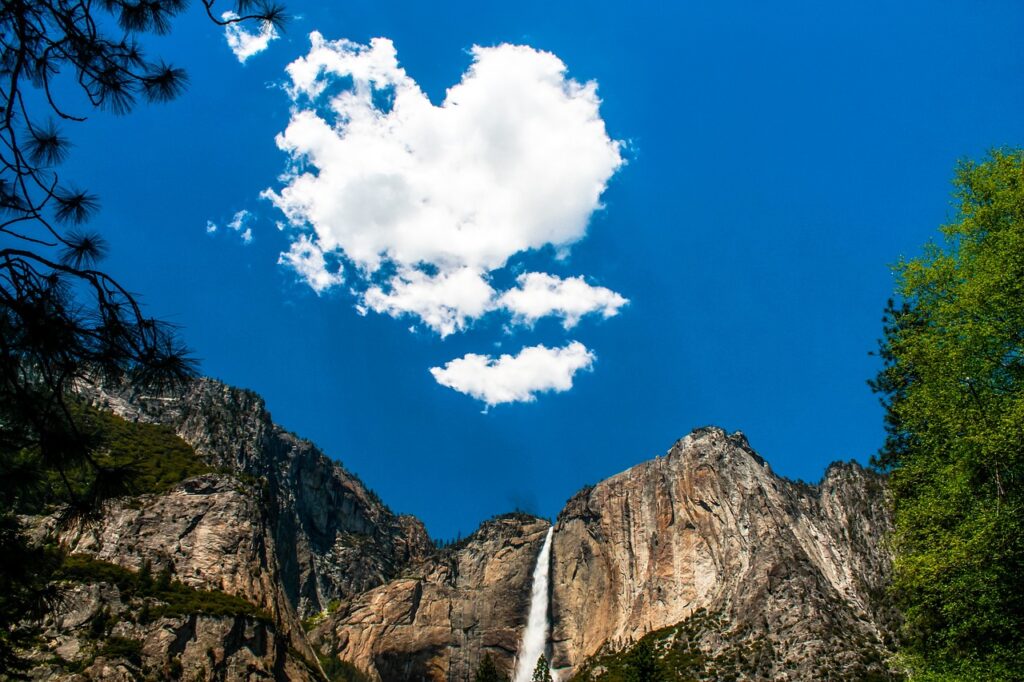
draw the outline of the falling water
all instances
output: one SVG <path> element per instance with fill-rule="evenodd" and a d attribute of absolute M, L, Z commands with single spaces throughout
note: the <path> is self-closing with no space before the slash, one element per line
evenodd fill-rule
<path fill-rule="evenodd" d="M 534 669 L 539 658 L 545 652 L 549 631 L 548 617 L 550 552 L 553 532 L 553 527 L 549 527 L 533 573 L 529 614 L 526 628 L 520 648 L 513 682 L 530 682 Z"/>

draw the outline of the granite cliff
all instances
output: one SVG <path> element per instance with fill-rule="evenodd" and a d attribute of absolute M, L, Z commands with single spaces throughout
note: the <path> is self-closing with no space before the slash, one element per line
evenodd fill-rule
<path fill-rule="evenodd" d="M 320 651 L 351 662 L 374 677 L 386 680 L 471 680 L 483 656 L 489 654 L 501 669 L 511 670 L 527 617 L 532 571 L 549 523 L 526 515 L 510 515 L 488 521 L 464 541 L 406 569 L 402 576 L 340 605 L 311 631 L 311 641 Z"/>
<path fill-rule="evenodd" d="M 713 627 L 703 627 L 695 645 L 710 659 L 756 644 L 764 655 L 746 675 L 771 680 L 860 679 L 885 670 L 881 664 L 892 623 L 880 599 L 890 569 L 883 540 L 892 529 L 883 479 L 855 464 L 832 464 L 819 486 L 799 484 L 776 476 L 740 434 L 729 435 L 717 428 L 699 429 L 676 443 L 665 456 L 638 465 L 574 496 L 557 518 L 552 555 L 553 668 L 574 671 L 599 652 L 619 649 L 654 631 L 682 623 L 696 614 L 715 614 Z"/>
<path fill-rule="evenodd" d="M 89 402 L 131 421 L 166 424 L 189 445 L 210 470 L 158 493 L 113 500 L 97 520 L 57 530 L 52 517 L 34 520 L 39 533 L 51 529 L 73 556 L 97 570 L 64 586 L 67 597 L 45 627 L 35 675 L 39 679 L 324 679 L 324 661 L 376 680 L 470 680 L 485 655 L 510 672 L 526 621 L 532 571 L 549 522 L 517 513 L 486 521 L 473 535 L 451 547 L 436 550 L 419 520 L 394 514 L 350 472 L 309 443 L 275 425 L 258 395 L 202 379 L 177 396 L 149 396 L 127 389 L 82 388 Z M 667 453 L 577 493 L 557 516 L 552 547 L 550 657 L 560 678 L 601 679 L 620 654 L 655 634 L 664 653 L 685 639 L 696 678 L 715 679 L 714 666 L 729 660 L 740 680 L 885 679 L 891 617 L 880 599 L 890 568 L 884 541 L 891 525 L 884 479 L 853 464 L 833 464 L 817 487 L 777 477 L 741 436 L 709 427 L 687 435 Z M 141 572 L 165 572 L 163 591 L 139 588 Z M 224 608 L 188 608 L 208 598 Z"/>

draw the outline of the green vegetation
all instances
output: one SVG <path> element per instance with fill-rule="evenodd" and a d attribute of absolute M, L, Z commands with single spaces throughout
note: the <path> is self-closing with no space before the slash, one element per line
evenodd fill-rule
<path fill-rule="evenodd" d="M 72 511 L 78 509 L 83 501 L 125 495 L 136 495 L 164 492 L 187 478 L 212 471 L 185 441 L 178 437 L 170 427 L 154 424 L 129 422 L 113 414 L 76 402 L 71 408 L 75 426 L 80 435 L 91 444 L 90 464 L 59 465 L 42 460 L 34 449 L 30 448 L 16 452 L 0 450 L 0 476 L 12 476 L 21 483 L 17 488 L 12 487 L 6 500 L 15 511 L 22 513 L 43 513 L 58 505 L 68 505 Z"/>
<path fill-rule="evenodd" d="M 94 459 L 104 470 L 121 472 L 121 493 L 135 495 L 164 492 L 187 478 L 212 471 L 196 454 L 191 446 L 177 436 L 169 426 L 127 421 L 111 413 L 86 406 L 77 406 L 74 411 L 79 428 L 95 445 Z M 94 484 L 94 471 L 88 467 L 78 467 L 66 473 L 77 493 L 82 494 Z M 49 486 L 46 497 L 51 502 L 64 503 L 68 501 L 61 486 L 58 472 L 48 471 Z"/>
<path fill-rule="evenodd" d="M 304 631 L 308 633 L 325 620 L 330 615 L 338 611 L 341 605 L 340 600 L 332 600 L 324 610 L 309 617 L 303 620 L 302 624 Z"/>
<path fill-rule="evenodd" d="M 479 665 L 474 677 L 474 682 L 507 682 L 509 677 L 499 671 L 490 654 L 485 654 Z"/>
<path fill-rule="evenodd" d="M 0 256 L 0 542 L 0 554 L 14 569 L 0 565 L 5 603 L 0 604 L 0 670 L 24 667 L 16 651 L 35 623 L 51 609 L 48 559 L 34 550 L 17 518 L 18 507 L 39 503 L 38 489 L 56 481 L 62 488 L 68 515 L 94 515 L 105 498 L 123 494 L 129 471 L 101 462 L 93 440 L 77 426 L 72 410 L 76 382 L 131 382 L 135 387 L 158 390 L 182 385 L 195 375 L 195 363 L 170 326 L 147 316 L 130 290 L 99 268 L 108 246 L 102 235 L 84 228 L 99 206 L 97 197 L 77 186 L 58 168 L 72 147 L 64 126 L 85 120 L 91 109 L 127 114 L 139 100 L 163 102 L 176 98 L 186 86 L 186 73 L 143 50 L 144 36 L 166 34 L 187 3 L 180 1 L 70 3 L 59 0 L 0 2 L 0 109 L 6 113 L 0 118 L 0 227 L 5 239 Z M 246 21 L 284 22 L 283 9 L 269 2 L 238 0 L 235 15 L 222 15 L 205 2 L 207 18 L 220 26 Z M 159 485 L 164 476 L 157 474 L 149 482 Z"/>
<path fill-rule="evenodd" d="M 737 680 L 763 675 L 775 656 L 770 644 L 760 638 L 715 657 L 709 656 L 700 648 L 700 642 L 708 633 L 732 635 L 731 639 L 739 639 L 743 633 L 726 633 L 728 626 L 723 616 L 700 609 L 679 624 L 651 632 L 630 647 L 618 652 L 600 654 L 584 664 L 573 678 L 573 682 L 689 682 L 699 680 Z"/>
<path fill-rule="evenodd" d="M 699 609 L 679 624 L 653 631 L 621 651 L 603 651 L 584 663 L 571 678 L 571 682 L 696 682 L 701 681 L 732 682 L 754 679 L 772 679 L 779 668 L 793 670 L 799 665 L 815 680 L 845 680 L 861 682 L 887 682 L 901 678 L 888 672 L 880 659 L 878 647 L 862 642 L 855 644 L 856 659 L 840 671 L 829 661 L 806 662 L 782 658 L 784 651 L 777 650 L 774 643 L 763 636 L 744 628 L 734 628 L 722 614 Z M 713 654 L 706 649 L 706 642 L 721 642 L 726 647 Z"/>
<path fill-rule="evenodd" d="M 123 600 L 137 599 L 146 600 L 139 612 L 139 621 L 150 621 L 164 616 L 198 614 L 233 617 L 240 616 L 252 618 L 267 623 L 272 623 L 271 617 L 262 609 L 242 598 L 219 591 L 193 588 L 171 578 L 171 572 L 165 567 L 154 579 L 147 565 L 137 573 L 117 565 L 87 556 L 74 554 L 66 557 L 63 563 L 53 576 L 57 579 L 84 583 L 107 583 L 117 586 Z M 102 613 L 94 621 L 97 637 L 105 636 L 112 626 Z"/>
<path fill-rule="evenodd" d="M 174 579 L 168 567 L 163 568 L 154 576 L 148 563 L 138 573 L 114 564 L 83 555 L 67 555 L 53 573 L 52 580 L 76 583 L 104 583 L 115 586 L 119 593 L 119 600 L 129 608 L 123 612 L 125 618 L 140 624 L 145 624 L 164 616 L 184 616 L 196 614 L 223 617 L 247 617 L 266 623 L 271 623 L 270 616 L 247 600 L 218 591 L 194 589 Z M 121 618 L 107 608 L 103 608 L 85 624 L 83 641 L 88 642 L 87 654 L 71 662 L 53 654 L 50 661 L 71 673 L 80 674 L 101 657 L 124 660 L 137 667 L 143 667 L 142 650 L 143 642 L 113 634 Z M 172 674 L 181 672 L 181 661 L 176 658 L 169 663 Z"/>
<path fill-rule="evenodd" d="M 370 682 L 370 677 L 361 671 L 352 664 L 332 656 L 325 656 L 318 654 L 318 658 L 321 666 L 329 682 Z"/>
<path fill-rule="evenodd" d="M 553 682 L 551 676 L 548 662 L 545 656 L 542 654 L 538 659 L 537 663 L 532 676 L 532 682 Z"/>
<path fill-rule="evenodd" d="M 99 655 L 109 658 L 122 658 L 137 666 L 142 665 L 142 641 L 116 636 L 109 636 L 103 643 L 99 651 Z"/>
<path fill-rule="evenodd" d="M 166 491 L 181 481 L 191 477 L 212 471 L 196 454 L 191 446 L 175 434 L 171 426 L 134 422 L 129 422 L 109 412 L 90 410 L 90 422 L 97 432 L 102 446 L 98 458 L 101 464 L 116 467 L 128 467 L 132 471 L 127 486 L 133 494 L 157 493 Z"/>
<path fill-rule="evenodd" d="M 960 211 L 954 222 L 943 227 L 944 244 L 928 244 L 922 256 L 898 263 L 897 305 L 890 305 L 880 346 L 885 367 L 873 383 L 887 409 L 887 444 L 875 462 L 890 471 L 895 505 L 895 572 L 893 596 L 905 615 L 900 661 L 920 680 L 1019 680 L 1024 678 L 1024 337 L 1024 150 L 996 151 L 981 163 L 964 162 L 958 166 L 954 183 Z"/>
<path fill-rule="evenodd" d="M 59 594 L 51 583 L 62 560 L 60 551 L 35 545 L 24 532 L 18 515 L 48 512 L 60 507 L 62 519 L 92 515 L 98 512 L 102 501 L 119 495 L 161 492 L 188 477 L 210 471 L 189 446 L 167 427 L 127 422 L 113 415 L 84 406 L 69 399 L 67 403 L 78 445 L 87 448 L 81 459 L 48 457 L 42 444 L 30 444 L 20 448 L 24 441 L 9 438 L 0 427 L 0 444 L 0 669 L 18 671 L 27 665 L 18 652 L 27 647 L 36 633 L 38 621 L 51 609 Z M 0 405 L 0 422 L 4 416 Z"/>

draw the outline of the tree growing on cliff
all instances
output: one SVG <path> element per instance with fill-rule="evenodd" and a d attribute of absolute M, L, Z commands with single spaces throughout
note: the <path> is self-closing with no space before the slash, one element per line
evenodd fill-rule
<path fill-rule="evenodd" d="M 630 682 L 662 682 L 668 679 L 663 670 L 664 666 L 653 643 L 650 638 L 642 638 L 626 657 L 626 679 Z"/>
<path fill-rule="evenodd" d="M 186 0 L 5 0 L 0 6 L 0 529 L 0 555 L 34 579 L 4 586 L 5 597 L 0 603 L 0 664 L 6 670 L 15 664 L 20 621 L 41 613 L 49 605 L 40 586 L 46 565 L 28 545 L 15 514 L 21 501 L 31 500 L 42 477 L 52 475 L 64 486 L 68 510 L 78 515 L 92 512 L 104 498 L 124 492 L 125 469 L 103 464 L 95 455 L 97 443 L 77 422 L 68 395 L 77 380 L 125 379 L 151 386 L 183 381 L 193 376 L 194 365 L 171 327 L 145 315 L 131 292 L 97 266 L 108 248 L 100 233 L 83 228 L 98 210 L 98 199 L 57 172 L 70 147 L 64 127 L 86 120 L 82 112 L 69 109 L 61 94 L 76 90 L 85 108 L 125 114 L 140 100 L 160 103 L 180 95 L 187 81 L 183 69 L 146 57 L 138 40 L 145 34 L 167 34 L 174 18 L 186 8 Z M 281 7 L 259 0 L 236 0 L 230 19 L 216 16 L 212 0 L 200 0 L 208 18 L 220 25 L 252 20 L 279 25 L 284 17 Z M 72 484 L 74 470 L 90 469 L 90 484 L 84 491 Z"/>
<path fill-rule="evenodd" d="M 542 654 L 538 659 L 532 678 L 532 682 L 553 682 L 548 663 L 546 657 Z"/>
<path fill-rule="evenodd" d="M 872 387 L 883 395 L 888 438 L 875 463 L 890 471 L 895 507 L 895 571 L 893 593 L 905 616 L 901 658 L 917 680 L 1019 680 L 1024 672 L 1024 344 L 1024 150 L 995 151 L 981 163 L 960 163 L 954 180 L 960 215 L 942 230 L 945 244 L 929 244 L 920 257 L 900 262 L 896 268 L 898 304 L 890 304 L 880 348 L 885 364 Z"/>
<path fill-rule="evenodd" d="M 507 682 L 508 678 L 500 672 L 489 653 L 484 656 L 479 665 L 474 678 L 474 682 Z"/>

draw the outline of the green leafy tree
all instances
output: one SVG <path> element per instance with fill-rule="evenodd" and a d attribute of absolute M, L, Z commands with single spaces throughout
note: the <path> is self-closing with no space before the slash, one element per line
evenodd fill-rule
<path fill-rule="evenodd" d="M 632 682 L 662 682 L 668 679 L 663 670 L 663 665 L 650 638 L 643 638 L 632 648 L 626 658 L 626 679 Z"/>
<path fill-rule="evenodd" d="M 537 664 L 532 676 L 532 682 L 553 682 L 548 663 L 546 657 L 542 654 L 538 659 Z"/>
<path fill-rule="evenodd" d="M 15 514 L 33 500 L 51 473 L 62 486 L 68 517 L 94 513 L 103 500 L 126 491 L 129 468 L 97 458 L 98 442 L 76 419 L 70 394 L 78 381 L 130 381 L 153 388 L 184 382 L 194 375 L 194 364 L 171 327 L 147 316 L 129 290 L 98 267 L 108 247 L 100 233 L 84 229 L 98 209 L 98 199 L 57 172 L 71 145 L 64 126 L 80 123 L 93 108 L 125 115 L 138 101 L 163 102 L 180 95 L 187 81 L 184 70 L 146 56 L 139 41 L 146 34 L 165 34 L 188 3 L 182 0 L 6 0 L 0 4 L 0 556 L 18 569 L 4 575 L 0 600 L 0 666 L 4 672 L 18 667 L 17 649 L 28 635 L 23 625 L 43 615 L 51 603 L 46 577 L 50 561 L 28 543 Z M 215 13 L 212 0 L 200 0 L 208 17 L 219 25 L 251 20 L 280 25 L 285 15 L 280 7 L 261 0 L 236 0 L 229 15 Z M 91 470 L 86 487 L 74 484 L 81 469 Z M 68 99 L 79 101 L 84 111 L 70 109 Z"/>
<path fill-rule="evenodd" d="M 474 682 L 507 682 L 507 677 L 500 672 L 489 653 L 484 656 L 479 665 L 474 678 Z"/>
<path fill-rule="evenodd" d="M 1024 150 L 995 151 L 981 163 L 960 163 L 954 182 L 960 212 L 955 221 L 943 227 L 944 244 L 928 244 L 922 256 L 897 264 L 899 304 L 890 304 L 880 348 L 886 366 L 872 383 L 886 406 L 887 443 L 875 462 L 890 471 L 895 507 L 895 572 L 893 593 L 905 616 L 901 658 L 916 680 L 1024 680 Z"/>

